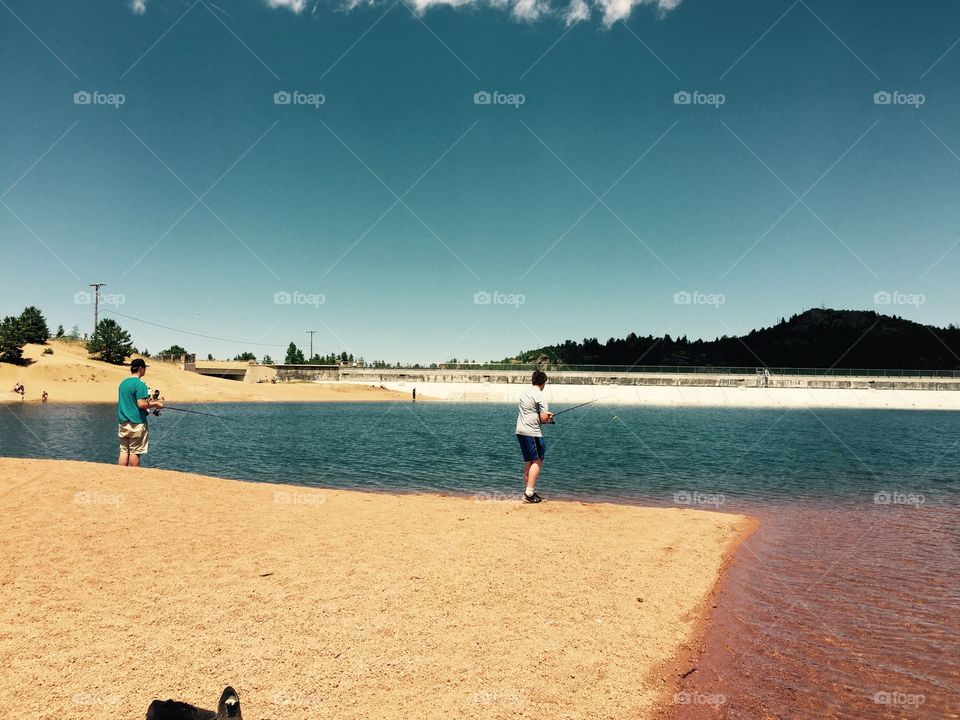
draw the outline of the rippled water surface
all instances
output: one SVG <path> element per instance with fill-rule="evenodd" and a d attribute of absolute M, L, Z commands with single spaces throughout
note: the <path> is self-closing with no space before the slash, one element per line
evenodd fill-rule
<path fill-rule="evenodd" d="M 723 585 L 698 669 L 684 681 L 687 703 L 670 708 L 672 716 L 688 718 L 729 717 L 948 718 L 960 715 L 960 414 L 906 411 L 616 408 L 593 405 L 563 416 L 547 433 L 547 459 L 539 490 L 543 496 L 687 506 L 743 512 L 761 519 L 760 529 L 740 550 Z M 366 489 L 496 494 L 520 492 L 520 457 L 513 431 L 513 405 L 395 404 L 234 404 L 182 406 L 223 415 L 223 420 L 168 411 L 151 420 L 150 466 L 258 481 Z M 115 413 L 111 406 L 10 405 L 0 409 L 0 455 L 115 462 Z"/>

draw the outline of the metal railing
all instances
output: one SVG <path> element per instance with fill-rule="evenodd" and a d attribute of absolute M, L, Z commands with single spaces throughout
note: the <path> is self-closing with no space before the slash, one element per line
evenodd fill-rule
<path fill-rule="evenodd" d="M 547 372 L 599 373 L 622 374 L 646 374 L 737 375 L 754 377 L 765 369 L 757 366 L 728 367 L 710 366 L 656 366 L 650 365 L 550 364 L 542 367 Z M 846 377 L 909 378 L 940 378 L 955 379 L 960 378 L 960 370 L 881 369 L 829 368 L 769 367 L 770 376 Z M 535 363 L 439 363 L 429 365 L 388 367 L 381 370 L 424 371 L 480 371 L 509 372 L 530 372 L 538 367 Z M 368 366 L 364 368 L 350 368 L 369 370 L 375 369 Z"/>

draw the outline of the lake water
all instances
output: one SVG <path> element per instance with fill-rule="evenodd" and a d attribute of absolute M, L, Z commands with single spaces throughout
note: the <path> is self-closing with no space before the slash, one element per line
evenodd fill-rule
<path fill-rule="evenodd" d="M 544 497 L 690 507 L 747 513 L 761 519 L 760 530 L 742 546 L 725 580 L 698 669 L 683 682 L 683 693 L 668 714 L 682 718 L 744 717 L 929 718 L 959 717 L 960 710 L 960 414 L 920 411 L 701 409 L 650 408 L 592 405 L 563 416 L 547 431 L 547 459 L 538 490 Z M 361 403 L 353 404 L 214 404 L 182 406 L 225 416 L 219 419 L 168 411 L 151 420 L 150 466 L 256 481 L 371 490 L 449 492 L 497 498 L 520 492 L 521 459 L 513 432 L 516 406 L 491 404 Z M 116 462 L 115 413 L 113 406 L 7 405 L 0 409 L 0 455 Z"/>

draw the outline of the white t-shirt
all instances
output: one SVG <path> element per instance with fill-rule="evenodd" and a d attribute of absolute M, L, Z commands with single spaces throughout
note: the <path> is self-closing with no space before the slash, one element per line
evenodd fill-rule
<path fill-rule="evenodd" d="M 519 411 L 516 426 L 516 434 L 534 437 L 542 437 L 541 425 L 539 416 L 541 412 L 548 412 L 548 405 L 543 391 L 535 385 L 530 385 L 521 395 L 519 403 Z"/>

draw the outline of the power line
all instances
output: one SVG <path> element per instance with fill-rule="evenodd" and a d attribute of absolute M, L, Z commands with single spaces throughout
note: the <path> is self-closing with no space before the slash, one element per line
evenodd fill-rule
<path fill-rule="evenodd" d="M 284 343 L 264 343 L 207 335 L 177 328 L 162 324 L 149 321 L 115 311 L 109 310 L 103 312 L 123 317 L 130 320 L 161 328 L 184 334 L 202 338 L 234 343 L 250 346 L 258 346 L 274 348 L 282 348 Z"/>

